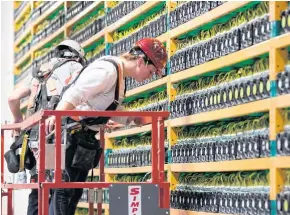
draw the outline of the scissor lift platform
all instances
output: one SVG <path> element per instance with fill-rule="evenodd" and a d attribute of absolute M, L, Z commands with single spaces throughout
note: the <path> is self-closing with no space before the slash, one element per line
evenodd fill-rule
<path fill-rule="evenodd" d="M 164 120 L 169 116 L 169 112 L 140 112 L 132 111 L 128 112 L 120 111 L 78 111 L 74 110 L 66 111 L 44 110 L 31 116 L 21 123 L 1 125 L 1 197 L 8 197 L 7 206 L 7 215 L 14 215 L 14 211 L 12 198 L 14 189 L 38 189 L 38 200 L 41 204 L 38 205 L 38 215 L 48 215 L 49 211 L 49 190 L 55 188 L 89 188 L 91 193 L 95 189 L 109 188 L 110 202 L 110 215 L 169 215 L 169 198 L 170 194 L 169 187 L 169 183 L 164 181 L 164 160 L 165 156 L 164 151 Z M 62 127 L 61 122 L 62 117 L 69 117 L 71 116 L 106 117 L 121 116 L 127 116 L 150 117 L 152 124 L 152 149 L 151 153 L 152 159 L 152 178 L 151 182 L 135 183 L 110 183 L 104 182 L 104 155 L 101 156 L 99 167 L 100 171 L 100 182 L 62 182 L 62 177 L 61 162 L 62 158 L 61 149 L 61 131 Z M 38 182 L 25 184 L 8 184 L 4 182 L 4 131 L 9 130 L 20 129 L 24 130 L 30 128 L 39 123 L 39 159 Z M 56 116 L 55 131 L 55 172 L 53 182 L 46 182 L 45 175 L 46 159 L 44 159 L 46 154 L 45 127 L 45 119 L 51 116 Z M 102 148 L 104 148 L 104 128 L 100 128 L 100 143 Z M 89 215 L 94 215 L 93 199 L 89 200 Z M 98 201 L 98 215 L 102 215 L 102 204 Z"/>

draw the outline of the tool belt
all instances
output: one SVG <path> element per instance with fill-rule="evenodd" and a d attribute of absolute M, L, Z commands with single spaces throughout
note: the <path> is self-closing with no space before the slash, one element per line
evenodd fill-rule
<path fill-rule="evenodd" d="M 30 149 L 28 145 L 28 140 L 29 132 L 25 131 L 21 133 L 19 137 L 15 138 L 15 139 L 14 143 L 10 146 L 10 150 L 7 151 L 4 155 L 7 165 L 9 172 L 14 173 L 16 173 L 25 169 L 31 170 L 36 164 L 36 161 L 32 151 Z"/>
<path fill-rule="evenodd" d="M 95 168 L 98 164 L 103 151 L 103 150 L 100 146 L 99 140 L 95 139 L 96 132 L 85 128 L 83 125 L 79 128 L 68 129 L 67 132 L 66 166 L 84 170 L 89 170 Z"/>

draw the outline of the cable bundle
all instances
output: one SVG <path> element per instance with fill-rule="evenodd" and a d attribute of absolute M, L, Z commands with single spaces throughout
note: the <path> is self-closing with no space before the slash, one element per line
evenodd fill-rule
<path fill-rule="evenodd" d="M 31 57 L 29 57 L 19 65 L 18 70 L 20 71 L 19 74 L 23 73 L 25 71 L 31 66 L 32 62 L 32 61 Z"/>
<path fill-rule="evenodd" d="M 92 52 L 93 57 L 91 57 L 88 59 L 88 63 L 92 63 L 93 61 L 102 57 L 105 56 L 105 45 L 101 45 L 103 46 L 98 47 L 98 49 L 96 49 L 93 51 Z"/>
<path fill-rule="evenodd" d="M 80 1 L 78 2 L 74 2 L 76 3 L 72 5 L 72 6 L 68 8 L 66 17 L 66 21 L 69 21 L 70 20 L 86 8 L 94 2 L 95 1 Z"/>
<path fill-rule="evenodd" d="M 89 47 L 85 48 L 85 56 L 88 62 L 89 63 L 90 63 L 99 58 L 103 56 L 105 56 L 105 45 L 104 40 L 101 40 L 93 44 Z"/>
<path fill-rule="evenodd" d="M 88 215 L 89 213 L 89 209 L 87 208 L 82 208 L 78 207 L 77 209 L 76 207 L 76 211 L 75 215 Z M 94 215 L 95 215 L 99 214 L 97 213 L 97 209 L 94 210 Z M 104 209 L 102 214 L 105 215 Z"/>
<path fill-rule="evenodd" d="M 32 40 L 32 45 L 34 45 L 36 44 L 43 39 L 55 32 L 63 26 L 65 22 L 65 14 L 64 7 L 62 6 L 55 11 L 51 14 L 42 22 L 37 25 L 35 33 Z"/>
<path fill-rule="evenodd" d="M 158 76 L 154 74 L 151 79 L 147 79 L 141 82 L 136 81 L 135 79 L 130 77 L 126 77 L 126 82 L 127 90 L 131 90 L 133 89 L 144 85 L 159 79 L 159 77 Z M 162 71 L 162 77 L 165 77 L 167 74 L 167 68 L 164 68 Z"/>
<path fill-rule="evenodd" d="M 114 2 L 110 2 L 112 7 L 108 12 L 106 17 L 107 25 L 108 26 L 117 21 L 131 12 L 145 3 L 145 1 L 126 1 L 122 2 L 116 1 L 112 1 Z"/>
<path fill-rule="evenodd" d="M 151 134 L 148 135 L 144 134 L 140 135 L 142 136 L 138 135 L 139 136 L 126 137 L 119 140 L 114 140 L 114 144 L 116 148 L 112 149 L 108 155 L 108 167 L 118 168 L 121 167 L 128 167 L 147 166 L 151 165 L 152 160 L 151 157 Z M 165 146 L 165 163 L 168 160 L 167 155 L 168 144 L 166 145 Z"/>
<path fill-rule="evenodd" d="M 31 47 L 32 35 L 30 32 L 18 45 L 16 48 L 17 48 L 14 54 L 14 62 L 16 62 L 22 57 L 29 51 Z"/>
<path fill-rule="evenodd" d="M 166 3 L 162 2 L 137 20 L 133 20 L 129 25 L 122 28 L 114 32 L 113 36 L 114 42 L 110 48 L 110 55 L 120 55 L 125 52 L 129 50 L 135 43 L 142 38 L 149 37 L 157 37 L 162 34 L 166 32 Z"/>
<path fill-rule="evenodd" d="M 22 69 L 20 74 L 16 76 L 14 76 L 14 81 L 15 85 L 20 82 L 24 79 L 29 75 L 32 73 L 32 64 L 30 59 L 29 58 L 29 62 L 26 67 L 23 68 L 25 69 Z"/>
<path fill-rule="evenodd" d="M 256 8 L 247 10 L 240 13 L 229 21 L 223 24 L 217 24 L 208 30 L 202 30 L 194 36 L 189 36 L 183 40 L 176 41 L 178 51 L 170 59 L 170 63 L 171 73 L 175 73 L 198 65 L 239 50 L 270 38 L 270 24 L 268 14 L 268 2 L 261 2 Z"/>
<path fill-rule="evenodd" d="M 96 34 L 102 30 L 105 26 L 105 9 L 101 6 L 90 13 L 75 24 L 73 25 L 70 33 L 70 37 L 74 40 L 78 41 L 80 43 L 90 38 L 91 36 Z"/>
<path fill-rule="evenodd" d="M 14 19 L 18 18 L 17 17 L 22 11 L 26 6 L 28 3 L 27 1 L 20 1 L 15 3 L 13 3 L 17 5 L 16 8 L 15 10 L 14 8 Z"/>
<path fill-rule="evenodd" d="M 209 162 L 255 158 L 266 157 L 270 155 L 270 146 L 268 124 L 269 123 L 268 114 L 266 114 L 258 118 L 247 118 L 246 120 L 238 121 L 237 120 L 233 121 L 210 123 L 205 125 L 192 127 L 184 127 L 179 130 L 177 135 L 178 137 L 178 141 L 176 145 L 172 146 L 171 150 L 172 157 L 171 161 L 174 163 L 186 163 Z"/>
<path fill-rule="evenodd" d="M 30 28 L 31 20 L 32 22 L 31 15 L 31 7 L 28 7 L 25 12 L 24 16 L 21 20 L 20 18 L 16 24 L 15 22 L 15 26 L 14 31 L 15 29 L 14 36 L 14 41 L 16 41 L 24 31 L 28 28 Z"/>
<path fill-rule="evenodd" d="M 220 173 L 181 173 L 179 177 L 179 183 L 174 191 L 171 191 L 171 207 L 174 208 L 186 210 L 221 213 L 240 214 L 270 214 L 269 187 L 269 171 L 258 171 L 256 172 L 242 172 Z"/>
<path fill-rule="evenodd" d="M 34 1 L 34 8 L 31 16 L 31 20 L 33 21 L 35 20 L 42 15 L 57 2 L 55 1 Z"/>
<path fill-rule="evenodd" d="M 221 73 L 214 76 L 202 77 L 197 80 L 181 83 L 177 88 L 178 95 L 171 105 L 171 116 L 172 118 L 190 115 L 202 112 L 220 109 L 266 98 L 270 97 L 270 85 L 268 69 L 269 65 L 268 58 L 262 58 L 264 59 L 257 60 L 254 65 L 245 67 L 225 73 Z"/>
<path fill-rule="evenodd" d="M 170 28 L 172 29 L 195 18 L 215 8 L 224 3 L 221 1 L 192 1 L 188 2 L 184 1 L 177 1 L 177 6 L 174 10 L 170 12 Z"/>
<path fill-rule="evenodd" d="M 18 21 L 15 25 L 15 31 L 16 33 L 20 31 L 24 25 L 28 25 L 26 24 L 27 22 L 27 20 L 29 20 L 31 12 L 31 7 L 27 7 L 27 8 L 24 13 L 23 16 L 23 18 L 18 20 Z"/>
<path fill-rule="evenodd" d="M 153 94 L 148 97 L 142 98 L 132 101 L 128 103 L 124 103 L 124 106 L 125 110 L 136 111 L 166 111 L 168 106 L 167 95 L 166 90 L 159 92 Z"/>
<path fill-rule="evenodd" d="M 64 34 L 62 34 L 55 38 L 51 41 L 43 46 L 43 47 L 36 51 L 34 55 L 35 59 L 33 63 L 33 68 L 37 68 L 36 67 L 41 65 L 42 63 L 47 62 L 47 61 L 55 56 L 54 47 L 62 41 L 63 41 L 64 37 Z"/>

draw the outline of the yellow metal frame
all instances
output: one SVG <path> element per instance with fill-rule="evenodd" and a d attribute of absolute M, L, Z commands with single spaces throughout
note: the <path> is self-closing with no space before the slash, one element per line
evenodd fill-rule
<path fill-rule="evenodd" d="M 282 11 L 286 9 L 288 5 L 286 1 L 269 1 L 269 7 L 270 21 L 276 21 L 281 20 L 280 15 Z"/>

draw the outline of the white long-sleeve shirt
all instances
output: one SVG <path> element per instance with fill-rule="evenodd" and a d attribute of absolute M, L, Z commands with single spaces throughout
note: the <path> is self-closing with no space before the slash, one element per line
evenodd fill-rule
<path fill-rule="evenodd" d="M 120 58 L 112 56 L 105 56 L 93 62 L 85 69 L 77 80 L 63 95 L 62 102 L 68 102 L 75 106 L 77 110 L 90 110 L 102 111 L 106 110 L 109 105 L 114 101 L 115 97 L 115 90 L 117 78 L 117 71 L 114 65 L 110 62 L 101 59 L 107 58 L 106 59 L 110 58 L 120 65 L 121 69 L 120 74 L 119 73 L 121 82 L 119 88 L 119 104 L 121 104 L 124 98 L 124 92 L 125 82 L 123 74 L 124 71 L 123 64 Z M 112 117 L 111 120 L 122 124 L 126 124 L 128 117 Z M 117 110 L 123 110 L 122 106 L 118 104 Z"/>

